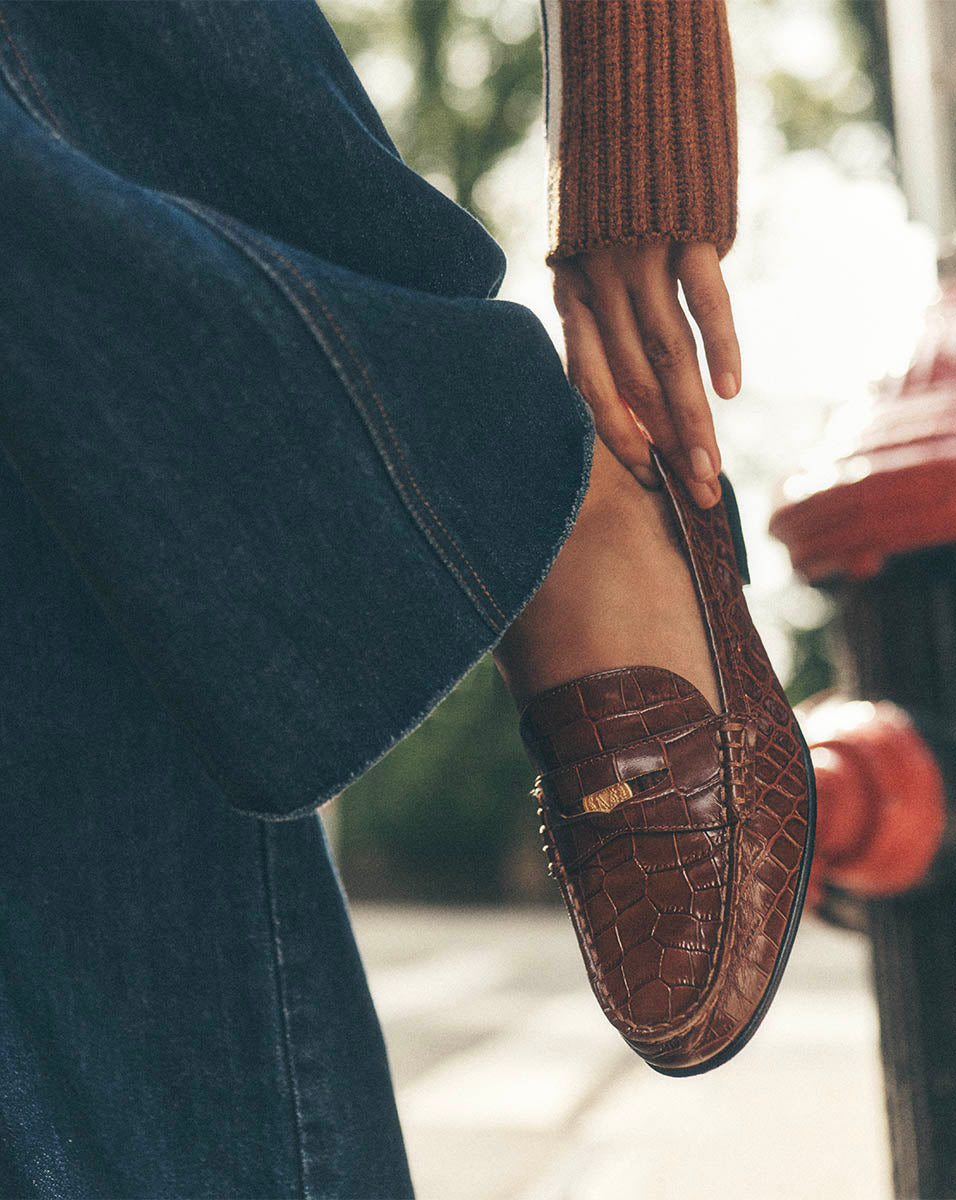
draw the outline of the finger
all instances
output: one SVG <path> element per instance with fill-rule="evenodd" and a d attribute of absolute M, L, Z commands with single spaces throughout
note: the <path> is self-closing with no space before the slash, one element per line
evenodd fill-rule
<path fill-rule="evenodd" d="M 588 262 L 588 277 L 591 287 L 589 306 L 594 313 L 617 389 L 648 429 L 655 444 L 680 473 L 697 504 L 703 508 L 710 507 L 720 499 L 719 485 L 714 478 L 701 482 L 692 478 L 681 438 L 668 406 L 665 393 L 644 352 L 630 295 L 626 290 L 620 272 L 618 259 L 608 267 L 596 256 Z M 662 248 L 658 266 L 661 273 L 666 272 L 666 248 Z M 676 280 L 671 285 L 676 294 Z"/>
<path fill-rule="evenodd" d="M 701 332 L 712 383 L 719 396 L 729 399 L 738 393 L 741 380 L 741 354 L 735 329 L 729 294 L 725 284 L 715 246 L 710 243 L 692 242 L 676 244 L 673 259 L 676 274 L 681 283 L 688 308 Z"/>
<path fill-rule="evenodd" d="M 648 431 L 655 444 L 668 459 L 674 461 L 682 451 L 677 430 L 671 418 L 663 389 L 644 351 L 629 292 L 617 267 L 605 271 L 600 265 L 590 264 L 588 272 L 591 291 L 590 305 L 617 391 Z"/>
<path fill-rule="evenodd" d="M 568 377 L 582 393 L 593 411 L 597 434 L 622 463 L 630 469 L 645 486 L 654 486 L 658 481 L 651 463 L 647 440 L 630 410 L 618 394 L 595 319 L 589 308 L 577 298 L 565 296 L 561 300 L 562 321 L 566 347 Z"/>
<path fill-rule="evenodd" d="M 674 466 L 689 485 L 696 482 L 709 484 L 712 491 L 721 464 L 711 412 L 703 384 L 693 331 L 678 298 L 676 277 L 667 264 L 667 259 L 656 254 L 642 256 L 634 262 L 631 274 L 632 302 L 645 353 L 662 387 L 671 419 L 682 447 Z"/>

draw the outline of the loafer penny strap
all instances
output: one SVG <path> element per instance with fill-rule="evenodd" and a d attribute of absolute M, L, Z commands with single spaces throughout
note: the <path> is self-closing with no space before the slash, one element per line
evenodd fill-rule
<path fill-rule="evenodd" d="M 646 797 L 670 792 L 692 794 L 718 777 L 723 767 L 721 723 L 717 717 L 668 733 L 632 742 L 554 769 L 540 776 L 539 785 L 547 801 L 557 814 L 568 817 L 581 813 L 609 812 L 636 796 Z"/>
<path fill-rule="evenodd" d="M 723 715 L 671 734 L 642 740 L 541 775 L 536 789 L 554 846 L 567 870 L 574 869 L 618 837 L 652 833 L 684 834 L 725 829 L 744 815 L 743 800 L 753 792 L 746 785 L 751 772 L 755 732 L 749 722 Z M 596 782 L 603 785 L 594 790 L 587 789 Z"/>
<path fill-rule="evenodd" d="M 670 791 L 651 797 L 631 800 L 610 811 L 567 818 L 551 818 L 546 827 L 563 866 L 570 871 L 579 867 L 594 854 L 618 838 L 650 834 L 691 835 L 723 830 L 733 823 L 721 800 L 719 783 L 715 782 L 687 796 Z"/>

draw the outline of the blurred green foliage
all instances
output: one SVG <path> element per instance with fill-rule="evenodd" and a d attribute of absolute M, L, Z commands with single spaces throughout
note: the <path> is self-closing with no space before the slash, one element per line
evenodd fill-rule
<path fill-rule="evenodd" d="M 534 775 L 518 738 L 514 706 L 491 660 L 487 655 L 420 727 L 344 793 L 339 805 L 339 857 L 346 886 L 353 895 L 477 901 L 551 895 L 551 885 L 545 873 L 534 803 L 528 794 Z"/>
<path fill-rule="evenodd" d="M 835 679 L 834 667 L 830 656 L 830 631 L 829 624 L 821 627 L 808 629 L 790 628 L 790 640 L 793 658 L 787 688 L 788 697 L 792 705 L 800 704 L 808 698 L 833 686 Z"/>
<path fill-rule="evenodd" d="M 530 789 L 533 773 L 518 740 L 513 705 L 489 657 L 483 660 L 423 725 L 345 792 L 335 806 L 337 852 L 346 886 L 354 895 L 471 901 L 558 896 L 545 874 Z M 537 0 L 323 0 L 322 6 L 407 162 L 482 220 L 499 237 L 492 214 L 478 204 L 480 178 L 525 137 L 541 113 L 541 63 Z M 885 53 L 877 5 L 868 0 L 835 0 L 833 10 L 842 44 L 841 76 L 836 82 L 802 77 L 768 64 L 764 82 L 773 104 L 774 119 L 790 148 L 827 145 L 842 126 L 854 121 L 889 124 L 890 115 Z M 832 675 L 822 630 L 794 631 L 794 671 L 790 689 L 794 703 L 830 683 Z M 771 10 L 780 0 L 739 0 L 741 19 L 761 5 Z"/>
<path fill-rule="evenodd" d="M 405 160 L 490 227 L 494 222 L 475 196 L 475 185 L 503 154 L 521 142 L 542 110 L 541 38 L 536 1 L 498 4 L 497 0 L 400 0 L 382 4 L 357 3 L 353 0 L 327 0 L 321 5 L 369 90 Z"/>
<path fill-rule="evenodd" d="M 831 70 L 815 70 L 814 54 L 808 53 L 802 70 L 788 69 L 800 55 L 787 56 L 787 66 L 770 60 L 763 81 L 772 100 L 772 122 L 785 137 L 787 149 L 826 148 L 834 155 L 845 169 L 872 174 L 875 167 L 872 144 L 861 154 L 861 142 L 851 136 L 854 126 L 884 133 L 886 154 L 882 166 L 896 167 L 892 161 L 893 121 L 885 11 L 882 0 L 831 0 L 829 15 L 822 11 L 824 5 L 804 5 L 810 14 L 830 22 L 838 48 L 837 62 Z M 778 20 L 785 27 L 786 18 L 802 6 L 804 0 L 759 0 L 771 21 Z M 737 0 L 744 21 L 751 0 Z"/>

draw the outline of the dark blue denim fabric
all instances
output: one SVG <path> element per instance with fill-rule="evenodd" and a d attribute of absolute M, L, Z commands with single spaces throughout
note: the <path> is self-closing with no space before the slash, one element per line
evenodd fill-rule
<path fill-rule="evenodd" d="M 227 807 L 159 700 L 152 695 L 43 518 L 0 458 L 1 663 L 18 691 L 4 684 L 0 856 L 0 1196 L 50 1200 L 321 1197 L 390 1199 L 412 1194 L 382 1040 L 318 818 L 280 822 L 245 817 Z"/>
<path fill-rule="evenodd" d="M 4 221 L 0 319 L 5 375 L 0 431 L 9 454 L 149 678 L 181 721 L 232 804 L 265 815 L 296 815 L 335 794 L 414 726 L 494 641 L 531 595 L 567 534 L 589 466 L 591 423 L 539 321 L 523 307 L 485 298 L 501 277 L 501 251 L 482 227 L 402 164 L 369 107 L 318 10 L 309 1 L 274 4 L 6 4 L 1 198 Z"/>
<path fill-rule="evenodd" d="M 593 426 L 541 326 L 524 307 L 492 300 L 504 268 L 500 249 L 481 226 L 402 163 L 321 14 L 311 3 L 0 3 L 0 649 L 0 1196 L 397 1197 L 411 1194 L 385 1056 L 339 888 L 315 816 L 301 821 L 414 727 L 508 625 L 542 579 L 572 524 L 588 473 Z"/>

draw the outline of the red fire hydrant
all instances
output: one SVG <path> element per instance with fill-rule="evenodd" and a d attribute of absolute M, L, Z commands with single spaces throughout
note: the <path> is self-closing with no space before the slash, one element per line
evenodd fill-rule
<path fill-rule="evenodd" d="M 923 548 L 956 544 L 956 283 L 947 284 L 940 301 L 929 312 L 924 336 L 906 376 L 883 383 L 843 447 L 784 483 L 784 501 L 772 517 L 771 532 L 788 546 L 795 571 L 809 582 L 832 592 L 879 577 L 887 564 Z M 904 893 L 924 878 L 942 843 L 946 822 L 946 791 L 934 752 L 904 708 L 876 696 L 877 703 L 828 699 L 823 704 L 807 703 L 800 714 L 811 749 L 818 785 L 818 829 L 809 903 L 818 904 L 827 882 L 864 898 Z M 878 605 L 856 616 L 877 625 L 882 621 Z"/>
<path fill-rule="evenodd" d="M 865 930 L 870 939 L 896 1194 L 904 1198 L 956 1196 L 956 804 L 956 282 L 949 278 L 929 313 L 918 350 L 904 378 L 883 382 L 835 452 L 788 481 L 770 529 L 788 546 L 796 572 L 835 599 L 837 694 L 809 702 L 802 715 L 819 785 L 818 830 L 812 896 L 827 916 Z"/>
<path fill-rule="evenodd" d="M 816 843 L 807 902 L 815 908 L 822 900 L 824 882 L 866 899 L 903 893 L 925 878 L 942 842 L 946 821 L 946 801 L 942 775 L 934 755 L 905 712 L 889 701 L 855 701 L 834 697 L 798 712 L 811 752 L 817 786 L 818 808 Z"/>

